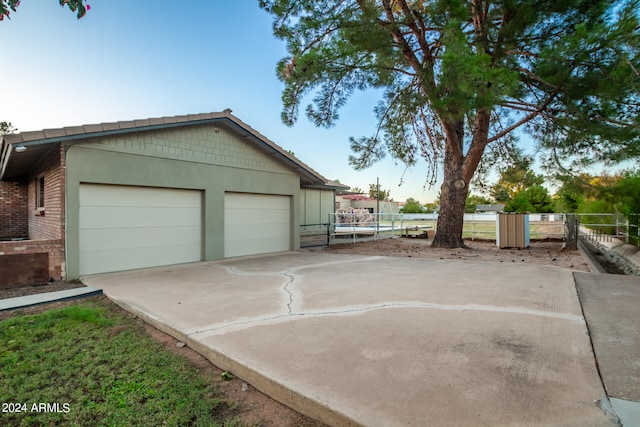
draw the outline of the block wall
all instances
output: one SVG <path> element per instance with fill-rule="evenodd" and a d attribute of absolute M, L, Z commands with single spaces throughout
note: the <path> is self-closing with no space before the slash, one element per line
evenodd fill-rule
<path fill-rule="evenodd" d="M 61 238 L 56 240 L 32 240 L 5 242 L 0 242 L 0 256 L 7 255 L 33 254 L 44 253 L 48 253 L 49 259 L 49 277 L 57 281 L 65 279 L 66 275 L 65 270 L 65 255 L 64 242 Z"/>

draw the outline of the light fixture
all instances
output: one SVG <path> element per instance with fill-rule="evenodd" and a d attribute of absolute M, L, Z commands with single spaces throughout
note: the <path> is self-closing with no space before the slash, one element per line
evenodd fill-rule
<path fill-rule="evenodd" d="M 27 147 L 22 145 L 21 146 L 17 146 L 15 147 L 15 151 L 19 153 L 22 152 L 26 151 L 27 149 Z"/>

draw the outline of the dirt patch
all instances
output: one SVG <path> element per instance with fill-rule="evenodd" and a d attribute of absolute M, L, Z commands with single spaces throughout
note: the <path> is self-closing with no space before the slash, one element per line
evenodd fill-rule
<path fill-rule="evenodd" d="M 589 272 L 588 265 L 578 250 L 562 250 L 563 242 L 559 240 L 543 240 L 531 241 L 530 247 L 525 249 L 500 249 L 494 241 L 473 240 L 465 240 L 468 249 L 457 249 L 435 248 L 431 247 L 431 240 L 412 238 L 396 238 L 358 243 L 340 244 L 322 248 L 311 248 L 307 251 L 318 252 L 352 254 L 441 259 L 453 259 L 473 261 L 487 261 L 507 263 L 528 263 L 555 266 L 570 269 Z"/>

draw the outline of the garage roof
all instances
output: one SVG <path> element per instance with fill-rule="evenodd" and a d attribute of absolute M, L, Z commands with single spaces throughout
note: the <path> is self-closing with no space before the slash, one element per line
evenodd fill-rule
<path fill-rule="evenodd" d="M 189 115 L 185 115 L 85 125 L 19 133 L 0 136 L 0 180 L 27 175 L 34 166 L 47 152 L 56 143 L 120 134 L 189 126 L 211 123 L 217 123 L 233 128 L 257 147 L 270 154 L 300 175 L 302 185 L 335 188 L 342 188 L 340 184 L 330 182 L 317 172 L 283 149 L 278 145 L 233 115 L 229 108 L 221 112 L 217 112 Z"/>

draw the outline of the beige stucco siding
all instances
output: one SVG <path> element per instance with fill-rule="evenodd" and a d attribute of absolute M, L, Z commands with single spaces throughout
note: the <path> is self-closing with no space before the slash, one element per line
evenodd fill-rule
<path fill-rule="evenodd" d="M 67 207 L 67 269 L 69 278 L 78 277 L 79 229 L 79 183 L 90 183 L 201 190 L 203 195 L 203 260 L 224 259 L 224 214 L 225 192 L 285 195 L 291 198 L 291 250 L 299 249 L 299 206 L 300 178 L 289 169 L 277 162 L 270 156 L 251 146 L 241 136 L 223 129 L 217 132 L 212 124 L 184 129 L 143 132 L 138 135 L 114 136 L 86 141 L 68 147 L 66 175 L 67 183 L 66 201 Z M 207 137 L 211 140 L 211 146 L 207 146 Z"/>

